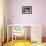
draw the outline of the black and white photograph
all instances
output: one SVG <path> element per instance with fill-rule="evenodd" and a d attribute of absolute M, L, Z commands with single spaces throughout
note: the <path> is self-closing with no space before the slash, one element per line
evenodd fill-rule
<path fill-rule="evenodd" d="M 32 6 L 22 6 L 22 14 L 32 14 Z"/>

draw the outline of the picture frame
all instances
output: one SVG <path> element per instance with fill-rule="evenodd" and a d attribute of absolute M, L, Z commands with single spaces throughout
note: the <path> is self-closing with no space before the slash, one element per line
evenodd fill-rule
<path fill-rule="evenodd" d="M 32 14 L 32 6 L 22 6 L 22 14 Z"/>

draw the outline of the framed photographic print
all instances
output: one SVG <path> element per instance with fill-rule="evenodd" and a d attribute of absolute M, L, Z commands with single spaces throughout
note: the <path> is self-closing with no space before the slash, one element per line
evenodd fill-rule
<path fill-rule="evenodd" d="M 22 6 L 22 14 L 32 14 L 32 6 Z"/>

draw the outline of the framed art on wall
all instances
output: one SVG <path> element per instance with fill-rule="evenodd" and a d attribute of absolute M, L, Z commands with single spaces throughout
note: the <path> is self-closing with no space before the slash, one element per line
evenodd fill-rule
<path fill-rule="evenodd" d="M 32 6 L 22 6 L 22 14 L 32 14 Z"/>

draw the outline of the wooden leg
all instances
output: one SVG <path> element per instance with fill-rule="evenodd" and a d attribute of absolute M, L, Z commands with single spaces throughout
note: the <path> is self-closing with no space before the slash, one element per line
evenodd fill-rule
<path fill-rule="evenodd" d="M 25 44 L 26 42 L 26 30 L 25 32 Z"/>
<path fill-rule="evenodd" d="M 12 44 L 13 42 L 13 30 L 12 32 Z"/>
<path fill-rule="evenodd" d="M 15 42 L 16 40 L 16 35 L 15 37 Z"/>

